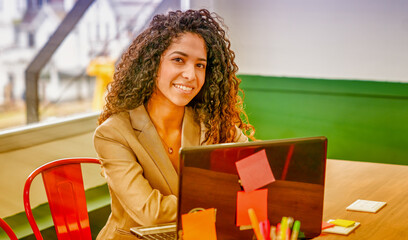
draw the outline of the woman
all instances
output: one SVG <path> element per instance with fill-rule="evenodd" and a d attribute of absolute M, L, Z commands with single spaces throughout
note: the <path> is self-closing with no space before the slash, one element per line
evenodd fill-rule
<path fill-rule="evenodd" d="M 138 36 L 123 55 L 115 73 L 106 98 L 106 104 L 99 120 L 99 125 L 94 136 L 94 142 L 110 191 L 112 202 L 112 212 L 106 225 L 98 235 L 98 239 L 135 239 L 129 231 L 130 227 L 176 221 L 178 186 L 178 160 L 180 147 L 208 144 L 248 141 L 247 135 L 253 139 L 254 128 L 248 123 L 242 121 L 240 117 L 247 119 L 242 107 L 242 101 L 238 94 L 240 81 L 235 75 L 238 69 L 234 61 L 234 53 L 222 27 L 222 22 L 218 16 L 213 16 L 206 10 L 177 11 L 155 16 L 147 29 Z"/>

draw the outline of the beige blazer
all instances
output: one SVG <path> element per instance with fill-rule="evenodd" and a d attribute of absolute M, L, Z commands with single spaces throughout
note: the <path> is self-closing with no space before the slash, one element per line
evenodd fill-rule
<path fill-rule="evenodd" d="M 134 226 L 155 224 L 175 221 L 177 212 L 178 175 L 166 153 L 159 136 L 143 105 L 132 110 L 113 115 L 97 128 L 94 135 L 94 143 L 97 154 L 101 161 L 103 173 L 107 181 L 111 197 L 111 214 L 106 224 L 96 239 L 135 239 L 129 229 Z M 204 137 L 205 131 L 204 127 L 195 120 L 193 110 L 187 106 L 183 120 L 181 146 L 199 146 Z M 243 142 L 249 139 L 238 129 L 234 142 Z"/>

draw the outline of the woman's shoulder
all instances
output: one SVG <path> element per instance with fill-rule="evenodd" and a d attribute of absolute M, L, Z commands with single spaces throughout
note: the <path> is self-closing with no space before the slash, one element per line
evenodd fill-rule
<path fill-rule="evenodd" d="M 103 134 L 103 133 L 111 135 L 120 135 L 124 136 L 133 137 L 135 133 L 142 130 L 150 121 L 150 119 L 143 105 L 142 105 L 130 110 L 128 110 L 113 114 L 100 125 L 96 128 L 96 134 L 100 133 Z"/>
<path fill-rule="evenodd" d="M 130 124 L 130 121 L 129 112 L 125 111 L 117 113 L 116 113 L 112 115 L 101 124 L 98 128 L 102 127 L 117 127 L 125 125 Z"/>
<path fill-rule="evenodd" d="M 95 133 L 95 135 L 114 135 L 129 131 L 132 129 L 129 113 L 126 111 L 127 112 L 122 112 L 116 113 L 112 115 L 96 128 Z"/>

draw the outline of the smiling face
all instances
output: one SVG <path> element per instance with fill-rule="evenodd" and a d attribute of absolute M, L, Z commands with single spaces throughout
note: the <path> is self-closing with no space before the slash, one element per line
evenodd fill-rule
<path fill-rule="evenodd" d="M 150 103 L 156 103 L 184 107 L 198 94 L 205 81 L 206 63 L 207 55 L 205 41 L 198 35 L 190 32 L 181 34 L 177 39 L 174 39 L 170 46 L 163 52 L 156 80 L 156 88 L 150 99 Z"/>

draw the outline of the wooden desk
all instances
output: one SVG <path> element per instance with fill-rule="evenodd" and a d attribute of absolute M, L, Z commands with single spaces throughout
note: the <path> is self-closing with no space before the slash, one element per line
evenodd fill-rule
<path fill-rule="evenodd" d="M 357 221 L 361 223 L 359 227 L 347 236 L 332 234 L 323 235 L 313 239 L 320 240 L 345 239 L 349 240 L 354 239 L 368 239 L 372 240 L 381 239 L 408 239 L 408 166 L 359 162 L 335 160 L 328 160 L 327 164 L 323 220 L 325 221 L 338 218 Z M 346 207 L 358 199 L 381 201 L 387 202 L 387 205 L 381 209 L 376 213 L 368 213 L 347 211 Z"/>

